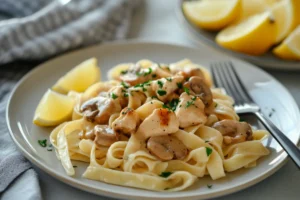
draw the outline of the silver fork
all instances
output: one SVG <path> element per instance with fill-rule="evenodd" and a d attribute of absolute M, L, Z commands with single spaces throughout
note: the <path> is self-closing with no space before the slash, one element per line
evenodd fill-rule
<path fill-rule="evenodd" d="M 228 62 L 223 62 L 213 63 L 210 65 L 213 78 L 216 87 L 223 87 L 226 91 L 235 101 L 235 106 L 234 104 L 235 111 L 239 114 L 254 114 L 262 123 L 265 127 L 289 155 L 300 170 L 300 149 L 286 137 L 286 135 L 281 131 L 273 124 L 271 120 L 262 113 L 260 108 L 253 100 L 249 94 L 247 90 L 240 79 L 232 63 L 227 61 Z"/>

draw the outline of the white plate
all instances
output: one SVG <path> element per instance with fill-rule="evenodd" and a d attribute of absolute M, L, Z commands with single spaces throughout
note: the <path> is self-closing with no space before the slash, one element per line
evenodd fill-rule
<path fill-rule="evenodd" d="M 254 99 L 255 99 L 267 115 L 273 107 L 276 111 L 271 118 L 280 129 L 284 131 L 293 142 L 297 143 L 299 139 L 299 135 L 300 125 L 298 121 L 300 117 L 296 103 L 286 89 L 270 75 L 253 65 L 214 53 L 206 49 L 195 49 L 176 45 L 141 42 L 120 42 L 95 46 L 66 54 L 49 61 L 36 68 L 26 75 L 19 83 L 14 90 L 10 99 L 7 109 L 7 119 L 9 130 L 14 141 L 26 157 L 33 163 L 51 175 L 68 184 L 83 190 L 102 195 L 119 198 L 142 199 L 200 199 L 219 196 L 234 192 L 250 186 L 266 178 L 280 168 L 285 162 L 287 155 L 282 149 L 273 139 L 269 139 L 267 143 L 272 153 L 268 156 L 260 160 L 258 166 L 249 170 L 243 169 L 233 173 L 229 173 L 226 177 L 216 181 L 212 181 L 209 177 L 202 178 L 193 186 L 187 190 L 173 193 L 163 192 L 156 192 L 118 186 L 80 178 L 87 165 L 79 162 L 73 162 L 77 165 L 75 178 L 67 176 L 61 164 L 57 159 L 54 152 L 50 152 L 43 148 L 38 144 L 37 140 L 48 138 L 51 128 L 41 128 L 32 124 L 32 118 L 36 107 L 40 99 L 47 89 L 53 85 L 57 79 L 79 63 L 91 57 L 97 57 L 102 71 L 102 78 L 106 78 L 106 72 L 113 66 L 119 63 L 136 61 L 142 58 L 147 58 L 154 61 L 168 63 L 176 61 L 185 58 L 190 58 L 193 62 L 208 66 L 210 62 L 220 60 L 230 60 L 239 68 L 237 69 Z M 207 184 L 214 184 L 211 189 L 207 189 Z"/>
<path fill-rule="evenodd" d="M 183 28 L 191 37 L 195 42 L 203 42 L 207 45 L 217 50 L 241 59 L 243 59 L 257 65 L 262 67 L 269 68 L 285 70 L 300 70 L 300 61 L 289 61 L 281 59 L 273 55 L 271 51 L 267 52 L 265 55 L 259 56 L 253 56 L 233 51 L 222 47 L 218 45 L 215 41 L 216 32 L 207 31 L 199 28 L 190 22 L 185 16 L 182 9 L 182 2 L 189 0 L 178 0 L 176 9 L 176 13 L 180 21 L 184 28 Z"/>

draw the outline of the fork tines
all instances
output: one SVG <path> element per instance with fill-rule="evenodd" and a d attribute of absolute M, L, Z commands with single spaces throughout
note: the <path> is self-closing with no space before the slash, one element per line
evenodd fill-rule
<path fill-rule="evenodd" d="M 215 86 L 218 87 L 223 87 L 230 96 L 234 98 L 236 106 L 237 105 L 238 105 L 246 103 L 252 103 L 253 101 L 244 85 L 238 75 L 231 61 L 226 61 L 224 62 L 219 62 L 213 63 L 210 65 L 213 78 Z"/>

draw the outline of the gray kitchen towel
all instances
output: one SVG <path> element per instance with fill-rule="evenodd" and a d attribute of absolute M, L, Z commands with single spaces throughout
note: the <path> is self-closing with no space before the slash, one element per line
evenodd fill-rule
<path fill-rule="evenodd" d="M 117 39 L 121 39 L 125 37 L 129 26 L 132 11 L 140 4 L 141 0 L 13 0 L 0 0 L 0 19 L 13 16 L 13 18 L 0 21 L 0 64 L 7 63 L 16 60 L 41 59 L 72 49 L 92 44 L 99 42 Z"/>
<path fill-rule="evenodd" d="M 29 70 L 42 60 L 68 50 L 106 41 L 125 38 L 130 25 L 130 20 L 132 13 L 140 4 L 142 0 L 13 0 L 0 0 L 0 199 L 16 199 L 20 197 L 20 190 L 22 199 L 41 199 L 41 195 L 37 176 L 31 167 L 30 163 L 18 152 L 10 137 L 6 126 L 5 117 L 5 110 L 8 98 L 11 91 L 16 82 Z"/>

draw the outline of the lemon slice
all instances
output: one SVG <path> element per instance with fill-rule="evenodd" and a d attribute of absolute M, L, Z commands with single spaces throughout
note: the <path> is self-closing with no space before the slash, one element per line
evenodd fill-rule
<path fill-rule="evenodd" d="M 281 1 L 278 3 L 273 5 L 271 9 L 275 20 L 275 23 L 277 27 L 277 34 L 275 43 L 276 42 L 277 43 L 281 41 L 290 33 L 294 30 L 298 23 L 298 18 L 300 18 L 300 13 L 299 15 L 300 7 L 300 1 L 298 0 L 283 0 L 285 1 Z"/>
<path fill-rule="evenodd" d="M 200 1 L 185 1 L 183 4 L 183 11 L 188 19 L 199 27 L 210 30 L 219 30 L 223 28 L 228 25 L 240 16 L 242 8 L 241 0 L 202 0 Z"/>
<path fill-rule="evenodd" d="M 83 62 L 67 73 L 67 74 L 60 78 L 52 88 L 55 91 L 65 94 L 72 90 L 77 92 L 81 92 L 85 91 L 88 87 L 95 83 L 99 81 L 101 76 L 100 68 L 97 65 L 97 60 L 96 58 L 92 58 Z"/>
<path fill-rule="evenodd" d="M 242 0 L 242 16 L 241 14 L 240 20 L 243 20 L 251 16 L 264 12 L 269 9 L 274 5 L 279 2 L 283 1 L 285 0 Z"/>
<path fill-rule="evenodd" d="M 39 103 L 34 115 L 33 123 L 40 126 L 54 126 L 59 124 L 69 119 L 70 119 L 73 110 L 74 102 L 73 98 L 62 94 L 60 94 L 49 89 L 44 95 Z"/>
<path fill-rule="evenodd" d="M 300 24 L 281 44 L 273 50 L 273 53 L 277 56 L 283 59 L 294 60 L 300 60 Z"/>
<path fill-rule="evenodd" d="M 275 42 L 276 32 L 276 26 L 270 12 L 264 12 L 264 13 L 253 16 L 237 24 L 228 27 L 219 32 L 216 38 L 216 42 L 220 45 L 226 48 L 236 51 L 241 52 L 252 55 L 260 55 L 266 52 L 271 46 Z"/>

